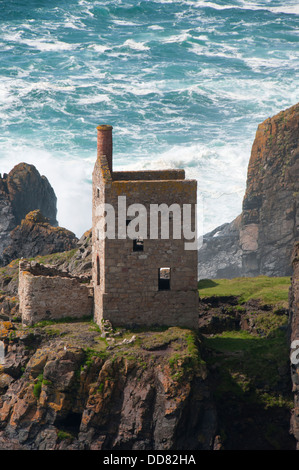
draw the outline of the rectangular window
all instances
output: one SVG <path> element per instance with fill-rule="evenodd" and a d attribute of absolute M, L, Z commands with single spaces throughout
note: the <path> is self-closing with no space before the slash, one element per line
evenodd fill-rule
<path fill-rule="evenodd" d="M 97 254 L 96 261 L 96 279 L 97 285 L 100 285 L 100 260 L 98 255 Z"/>
<path fill-rule="evenodd" d="M 143 251 L 144 249 L 144 243 L 143 239 L 137 238 L 139 239 L 134 239 L 133 242 L 133 251 Z"/>
<path fill-rule="evenodd" d="M 96 189 L 97 194 L 97 198 L 101 197 L 100 196 L 100 188 L 97 187 L 97 191 Z"/>
<path fill-rule="evenodd" d="M 171 268 L 167 267 L 162 267 L 164 268 L 159 268 L 158 273 L 158 290 L 170 290 L 170 281 L 171 277 L 170 274 Z"/>

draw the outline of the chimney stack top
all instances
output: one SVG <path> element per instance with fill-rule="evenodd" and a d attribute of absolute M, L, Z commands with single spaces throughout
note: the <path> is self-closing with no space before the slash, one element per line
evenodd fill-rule
<path fill-rule="evenodd" d="M 112 153 L 113 149 L 112 136 L 112 131 L 113 127 L 110 125 L 99 125 L 97 128 L 97 154 L 98 158 L 101 156 L 105 156 L 107 160 L 108 166 L 111 173 L 112 173 Z"/>
<path fill-rule="evenodd" d="M 105 131 L 105 130 L 109 131 L 113 129 L 114 128 L 110 125 L 99 125 L 98 127 L 97 125 L 97 130 L 100 130 Z"/>

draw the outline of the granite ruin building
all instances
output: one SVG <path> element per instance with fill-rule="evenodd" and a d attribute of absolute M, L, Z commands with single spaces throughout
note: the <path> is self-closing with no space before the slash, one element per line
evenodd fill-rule
<path fill-rule="evenodd" d="M 186 250 L 186 239 L 180 224 L 180 235 L 174 225 L 174 212 L 168 209 L 175 208 L 182 212 L 185 207 L 190 208 L 190 223 L 195 229 L 197 193 L 197 182 L 193 180 L 185 180 L 185 170 L 132 171 L 113 171 L 112 126 L 102 125 L 97 128 L 98 135 L 97 146 L 97 158 L 93 173 L 92 218 L 93 261 L 94 311 L 95 321 L 100 325 L 102 320 L 109 320 L 113 325 L 126 326 L 151 325 L 161 325 L 195 327 L 198 314 L 197 267 L 197 249 Z M 134 224 L 134 214 L 129 212 L 128 207 L 138 208 L 143 209 L 137 217 L 143 216 L 143 236 L 133 237 L 128 235 L 130 224 Z M 103 210 L 108 204 L 111 208 L 116 227 L 103 237 L 103 228 L 109 232 L 103 221 L 106 214 Z M 152 210 L 162 208 L 162 204 L 166 210 L 159 215 L 158 237 L 153 238 L 151 230 Z M 162 237 L 162 216 L 165 223 L 165 215 L 169 219 L 169 236 Z"/>
<path fill-rule="evenodd" d="M 102 321 L 109 321 L 112 325 L 125 327 L 163 325 L 167 326 L 196 327 L 198 314 L 197 270 L 197 248 L 186 249 L 186 245 L 191 239 L 186 233 L 196 233 L 196 221 L 197 182 L 193 180 L 185 180 L 185 170 L 134 171 L 113 171 L 112 146 L 112 126 L 103 125 L 98 127 L 97 159 L 93 170 L 92 201 L 92 281 L 91 285 L 84 280 L 26 260 L 20 261 L 19 276 L 19 301 L 23 324 L 31 325 L 39 321 L 69 317 L 81 318 L 93 314 L 95 322 L 101 326 Z M 113 226 L 107 230 L 108 219 L 105 214 L 109 208 L 112 215 Z M 157 216 L 153 225 L 152 213 L 153 207 Z M 184 208 L 189 215 L 188 219 L 183 218 Z M 169 231 L 165 234 L 162 230 L 167 226 Z M 142 224 L 142 234 L 138 228 Z"/>

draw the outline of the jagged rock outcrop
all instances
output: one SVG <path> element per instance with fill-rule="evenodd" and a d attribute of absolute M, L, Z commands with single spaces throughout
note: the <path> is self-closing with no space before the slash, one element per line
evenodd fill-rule
<path fill-rule="evenodd" d="M 55 193 L 48 180 L 45 176 L 41 176 L 35 166 L 25 163 L 19 163 L 8 174 L 4 174 L 0 181 L 0 189 L 1 195 L 6 195 L 11 204 L 12 212 L 17 226 L 27 213 L 33 210 L 38 209 L 42 212 L 44 216 L 48 218 L 50 223 L 55 226 L 59 224 L 56 219 L 57 212 L 56 205 L 57 201 Z"/>
<path fill-rule="evenodd" d="M 91 329 L 89 323 L 55 325 L 55 330 L 47 333 L 45 327 L 25 332 L 6 322 L 0 329 L 0 339 L 5 343 L 6 351 L 5 362 L 0 371 L 0 449 L 5 450 L 147 450 L 213 449 L 217 422 L 215 409 L 209 389 L 205 364 L 199 358 L 195 335 L 190 331 L 171 328 L 163 332 L 130 333 L 125 331 L 112 334 L 108 326 L 100 338 L 98 329 Z"/>
<path fill-rule="evenodd" d="M 203 246 L 199 251 L 199 278 L 230 278 L 240 276 L 254 276 L 258 275 L 279 276 L 287 276 L 292 274 L 291 261 L 291 254 L 294 242 L 298 238 L 299 216 L 299 103 L 262 122 L 258 127 L 255 139 L 253 144 L 248 168 L 246 193 L 244 197 L 242 214 L 229 224 L 225 224 L 204 236 Z"/>
<path fill-rule="evenodd" d="M 13 168 L 8 174 L 0 175 L 0 265 L 4 263 L 1 260 L 3 251 L 11 242 L 9 235 L 14 228 L 21 223 L 22 219 L 31 211 L 39 209 L 45 217 L 49 219 L 49 223 L 54 226 L 58 225 L 56 218 L 57 211 L 56 204 L 57 200 L 53 189 L 45 176 L 41 176 L 36 168 L 32 165 L 24 163 L 20 163 Z"/>
<path fill-rule="evenodd" d="M 85 275 L 91 275 L 92 261 L 92 230 L 90 229 L 83 234 L 77 243 L 76 247 L 77 249 L 71 257 L 65 261 L 61 260 L 56 261 L 55 265 L 59 269 L 68 271 L 72 275 L 76 276 Z"/>
<path fill-rule="evenodd" d="M 10 232 L 9 237 L 10 243 L 4 250 L 2 254 L 2 264 L 6 265 L 11 261 L 18 258 L 27 258 L 71 250 L 76 247 L 78 240 L 73 232 L 61 227 L 52 226 L 47 218 L 46 219 L 38 209 L 28 213 L 21 223 Z"/>

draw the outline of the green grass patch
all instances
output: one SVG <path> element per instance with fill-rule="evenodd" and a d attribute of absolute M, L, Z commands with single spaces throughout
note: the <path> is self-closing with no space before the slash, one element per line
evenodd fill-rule
<path fill-rule="evenodd" d="M 36 261 L 41 264 L 51 264 L 62 263 L 68 261 L 77 253 L 78 249 L 74 247 L 74 249 L 68 251 L 55 253 L 47 255 L 39 256 L 32 258 L 27 259 Z"/>
<path fill-rule="evenodd" d="M 234 296 L 239 298 L 239 303 L 241 304 L 253 299 L 260 299 L 263 303 L 287 308 L 288 304 L 288 294 L 291 281 L 291 277 L 275 277 L 260 276 L 249 278 L 243 277 L 231 279 L 221 279 L 211 280 L 205 279 L 198 282 L 198 289 L 200 297 L 210 297 L 214 296 L 225 297 Z"/>
<path fill-rule="evenodd" d="M 90 316 L 86 316 L 86 317 L 79 318 L 67 317 L 57 319 L 49 320 L 44 320 L 36 323 L 32 326 L 28 328 L 34 328 L 38 327 L 42 328 L 45 327 L 59 324 L 72 323 L 76 323 L 91 322 L 91 318 Z"/>
<path fill-rule="evenodd" d="M 65 441 L 63 440 L 68 440 L 72 441 L 74 440 L 74 436 L 69 432 L 61 430 L 58 430 L 57 434 L 58 442 Z"/>
<path fill-rule="evenodd" d="M 273 399 L 273 403 L 277 403 L 276 394 L 272 395 L 269 391 L 279 389 L 278 383 L 281 378 L 279 372 L 281 369 L 288 366 L 289 356 L 289 349 L 285 331 L 277 329 L 266 337 L 262 337 L 254 335 L 242 330 L 238 331 L 229 331 L 210 337 L 205 338 L 204 343 L 212 353 L 206 358 L 209 365 L 216 365 L 222 377 L 217 387 L 217 393 L 221 395 L 226 392 L 238 395 L 250 390 L 258 394 L 268 390 Z"/>
<path fill-rule="evenodd" d="M 36 399 L 38 399 L 40 397 L 41 391 L 43 380 L 43 374 L 41 374 L 37 377 L 37 381 L 34 385 L 33 389 L 33 393 Z"/>
<path fill-rule="evenodd" d="M 85 360 L 83 364 L 81 366 L 81 370 L 84 370 L 85 368 L 89 369 L 92 365 L 97 357 L 104 359 L 106 359 L 108 356 L 109 355 L 107 351 L 104 348 L 102 351 L 98 351 L 92 348 L 89 347 L 85 349 Z"/>

